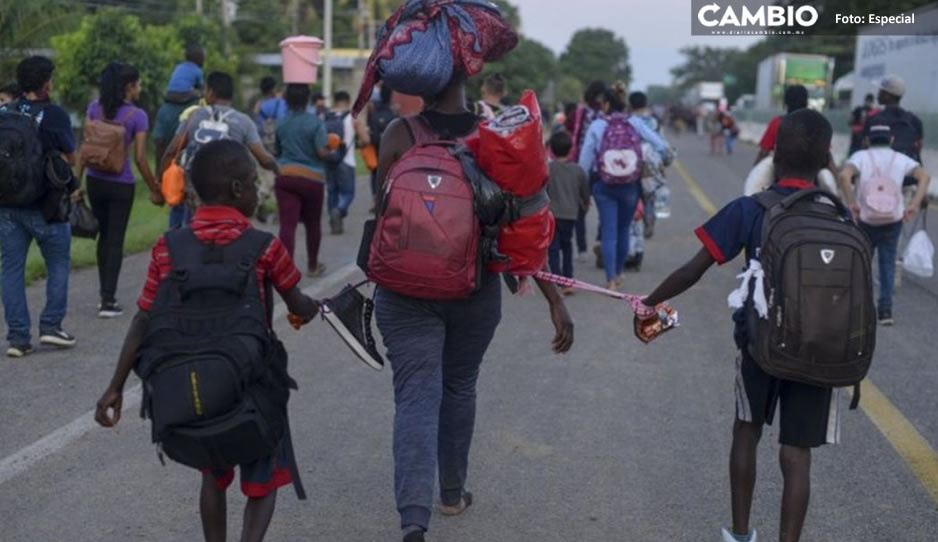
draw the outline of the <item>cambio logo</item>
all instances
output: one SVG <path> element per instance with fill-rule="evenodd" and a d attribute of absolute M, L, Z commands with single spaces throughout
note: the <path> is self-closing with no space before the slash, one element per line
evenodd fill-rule
<path fill-rule="evenodd" d="M 705 5 L 698 10 L 697 16 L 699 23 L 709 28 L 726 26 L 741 27 L 753 26 L 758 27 L 791 27 L 797 25 L 804 27 L 812 26 L 818 21 L 819 15 L 814 7 L 807 5 L 798 7 L 790 6 L 761 6 L 754 11 L 746 6 L 741 6 L 739 14 L 733 6 L 728 6 L 724 9 L 714 2 L 713 4 Z"/>

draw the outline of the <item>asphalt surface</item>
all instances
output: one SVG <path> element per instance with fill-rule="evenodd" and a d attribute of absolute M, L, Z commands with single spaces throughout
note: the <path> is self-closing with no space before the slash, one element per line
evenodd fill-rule
<path fill-rule="evenodd" d="M 646 347 L 632 337 L 630 309 L 620 302 L 581 292 L 568 300 L 577 325 L 575 350 L 562 357 L 550 353 L 552 331 L 545 302 L 538 296 L 504 299 L 504 319 L 483 365 L 469 484 L 477 500 L 464 516 L 445 519 L 434 513 L 429 541 L 717 541 L 720 527 L 729 523 L 728 454 L 733 413 L 734 352 L 726 296 L 735 286 L 741 260 L 711 271 L 697 287 L 675 301 L 683 326 Z M 106 386 L 131 315 L 112 322 L 95 319 L 97 276 L 93 269 L 73 274 L 67 329 L 79 337 L 78 348 L 67 352 L 41 352 L 22 360 L 0 359 L 0 539 L 5 542 L 68 541 L 199 541 L 198 474 L 178 465 L 160 466 L 147 427 L 131 406 L 115 431 L 90 427 L 81 420 Z M 389 370 L 378 374 L 355 359 L 329 327 L 319 321 L 296 333 L 280 318 L 275 326 L 291 355 L 291 370 L 301 387 L 290 403 L 295 443 L 310 501 L 298 502 L 290 489 L 282 491 L 268 541 L 392 541 L 400 539 L 392 493 L 391 448 L 392 393 Z M 842 444 L 814 452 L 812 498 L 803 541 L 938 541 L 938 511 L 934 500 L 867 415 L 857 410 L 842 417 Z M 905 278 L 896 298 L 896 328 L 882 329 L 871 378 L 934 449 L 938 447 L 938 369 L 934 328 L 938 281 Z M 629 276 L 625 290 L 644 294 L 701 247 L 691 231 L 708 217 L 682 179 L 672 172 L 673 217 L 659 222 L 656 237 L 647 244 L 643 271 Z M 718 207 L 737 195 L 756 151 L 743 145 L 733 157 L 709 158 L 703 142 L 690 135 L 675 139 L 683 166 Z M 361 275 L 349 272 L 370 200 L 360 194 L 343 237 L 324 236 L 322 255 L 332 275 L 302 284 L 321 298 Z M 765 540 L 776 540 L 781 487 L 775 428 L 768 428 L 763 439 L 752 522 Z M 125 260 L 119 298 L 131 307 L 145 276 L 146 254 Z M 231 540 L 239 530 L 242 497 L 233 486 L 229 506 Z M 577 277 L 599 284 L 603 280 L 591 262 L 578 264 Z M 37 315 L 43 299 L 42 283 L 30 289 L 31 308 Z"/>

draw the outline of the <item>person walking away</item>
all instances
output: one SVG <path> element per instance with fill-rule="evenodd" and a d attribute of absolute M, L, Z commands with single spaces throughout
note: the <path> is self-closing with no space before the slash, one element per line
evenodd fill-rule
<path fill-rule="evenodd" d="M 500 73 L 496 72 L 486 76 L 480 89 L 481 99 L 474 103 L 472 109 L 474 114 L 487 120 L 491 120 L 498 116 L 502 111 L 504 107 L 503 102 L 508 92 L 506 78 Z"/>
<path fill-rule="evenodd" d="M 754 337 L 750 337 L 746 319 L 763 317 L 740 308 L 733 315 L 735 344 L 739 352 L 735 389 L 736 411 L 730 455 L 730 475 L 732 524 L 721 533 L 723 542 L 756 542 L 757 534 L 749 523 L 756 478 L 757 448 L 764 426 L 772 423 L 777 404 L 779 409 L 779 460 L 783 481 L 779 542 L 795 542 L 799 540 L 807 511 L 810 493 L 810 468 L 812 449 L 839 441 L 838 388 L 819 387 L 792 380 L 783 380 L 767 374 L 752 355 Z M 643 302 L 652 315 L 657 304 L 674 298 L 695 285 L 713 264 L 727 264 L 744 251 L 751 272 L 757 271 L 763 239 L 763 223 L 769 215 L 758 197 L 744 196 L 732 201 L 695 232 L 703 246 L 693 258 L 665 279 Z M 774 158 L 779 178 L 767 193 L 775 201 L 815 187 L 816 174 L 827 164 L 832 135 L 830 123 L 819 113 L 806 109 L 787 114 L 778 124 Z M 855 262 L 857 253 L 849 253 L 858 244 L 868 251 L 868 246 L 844 215 L 832 208 L 829 222 L 842 230 L 850 230 L 851 246 L 844 244 L 831 254 L 809 249 L 818 262 L 808 264 L 823 267 L 822 258 L 843 258 L 840 262 Z M 834 340 L 843 353 L 847 351 L 846 342 L 854 338 L 854 330 L 837 328 L 839 319 L 823 329 L 823 333 L 838 333 Z M 875 333 L 875 322 L 870 319 L 852 344 L 863 344 L 860 349 L 870 348 L 869 323 Z M 828 304 L 841 290 L 818 288 L 828 293 L 818 293 Z M 844 285 L 848 290 L 855 285 L 863 293 L 870 286 L 867 281 Z M 745 283 L 737 304 L 742 307 L 749 291 Z M 838 264 L 837 271 L 847 276 L 861 276 L 842 269 Z M 815 266 L 812 277 L 825 276 Z M 858 294 L 855 302 L 862 307 L 862 294 Z M 754 312 L 758 298 L 750 306 Z"/>
<path fill-rule="evenodd" d="M 652 165 L 656 164 L 665 165 L 663 158 L 655 152 L 652 145 L 643 145 L 643 152 L 645 156 L 645 171 L 642 180 L 642 197 L 644 209 L 642 213 L 643 237 L 647 239 L 653 238 L 656 221 L 655 209 L 656 195 L 659 189 L 663 187 L 663 167 L 660 173 L 651 171 Z M 637 91 L 629 94 L 629 105 L 631 117 L 641 122 L 664 139 L 661 133 L 661 123 L 648 106 L 647 95 L 643 92 Z M 652 152 L 657 156 L 648 156 Z"/>
<path fill-rule="evenodd" d="M 372 100 L 369 104 L 367 112 L 367 122 L 370 142 L 374 147 L 377 153 L 380 154 L 380 146 L 383 135 L 390 123 L 398 117 L 392 102 L 393 91 L 388 87 L 382 85 L 379 91 L 379 95 L 378 100 Z M 371 171 L 371 182 L 372 196 L 377 198 L 377 168 Z"/>
<path fill-rule="evenodd" d="M 115 297 L 122 265 L 125 236 L 134 202 L 135 179 L 130 160 L 131 153 L 150 193 L 150 201 L 157 206 L 164 203 L 158 182 L 151 171 L 147 156 L 147 139 L 150 123 L 145 112 L 134 105 L 141 92 L 141 79 L 139 71 L 131 65 L 112 62 L 102 71 L 99 87 L 99 98 L 90 103 L 86 112 L 86 122 L 116 124 L 123 128 L 123 139 L 117 142 L 122 149 L 105 149 L 109 156 L 114 151 L 122 151 L 126 157 L 117 171 L 107 169 L 107 164 L 93 158 L 100 155 L 94 143 L 86 141 L 81 147 L 82 168 L 88 167 L 85 184 L 92 210 L 99 223 L 100 231 L 96 244 L 100 302 L 98 308 L 98 318 L 114 318 L 123 315 L 123 309 Z"/>
<path fill-rule="evenodd" d="M 576 108 L 575 112 L 567 117 L 567 125 L 572 137 L 573 145 L 570 155 L 570 162 L 579 163 L 582 149 L 590 126 L 597 118 L 602 117 L 603 95 L 607 89 L 606 83 L 597 80 L 590 83 L 584 93 L 584 103 Z M 578 259 L 582 260 L 588 249 L 585 215 L 582 211 L 578 217 L 575 232 L 577 250 L 579 255 Z M 602 227 L 598 227 L 596 240 L 597 244 L 594 248 L 597 268 L 603 269 L 602 254 L 600 240 Z M 590 178 L 591 185 L 595 180 L 591 176 Z"/>
<path fill-rule="evenodd" d="M 894 292 L 899 240 L 902 232 L 903 219 L 910 221 L 919 210 L 927 194 L 930 178 L 919 162 L 891 148 L 895 139 L 888 124 L 869 126 L 866 144 L 870 148 L 859 150 L 849 157 L 839 176 L 840 188 L 846 196 L 846 200 L 877 253 L 879 264 L 879 297 L 877 305 L 878 318 L 881 325 L 894 325 L 892 298 Z M 916 178 L 917 186 L 915 195 L 910 204 L 906 207 L 902 192 L 903 180 L 908 177 Z M 856 189 L 852 184 L 856 177 Z"/>
<path fill-rule="evenodd" d="M 735 140 L 739 133 L 738 127 L 734 118 L 729 110 L 720 113 L 720 122 L 722 129 L 722 133 L 724 138 L 726 151 L 727 155 L 732 155 L 734 148 Z"/>
<path fill-rule="evenodd" d="M 646 141 L 669 162 L 673 154 L 667 143 L 641 121 L 626 114 L 625 91 L 624 84 L 618 83 L 612 88 L 607 89 L 602 100 L 605 116 L 594 120 L 590 127 L 580 156 L 579 165 L 593 180 L 592 191 L 600 217 L 602 259 L 606 275 L 607 286 L 611 289 L 621 288 L 622 278 L 629 249 L 629 233 L 641 191 L 642 157 L 641 142 Z"/>
<path fill-rule="evenodd" d="M 574 277 L 574 260 L 572 239 L 576 225 L 577 218 L 581 212 L 588 210 L 590 202 L 590 185 L 585 172 L 575 163 L 569 162 L 569 154 L 572 147 L 572 139 L 566 131 L 560 131 L 551 136 L 550 146 L 554 159 L 549 165 L 550 178 L 548 184 L 548 194 L 550 198 L 550 208 L 556 223 L 554 238 L 549 249 L 549 264 L 552 273 L 559 274 L 570 278 Z M 573 289 L 568 287 L 563 290 L 564 295 L 573 294 Z"/>
<path fill-rule="evenodd" d="M 879 110 L 875 106 L 875 98 L 872 93 L 868 93 L 865 97 L 863 104 L 853 109 L 848 122 L 851 132 L 851 140 L 848 152 L 848 157 L 864 147 L 865 129 L 866 119 L 876 114 Z"/>
<path fill-rule="evenodd" d="M 310 112 L 316 115 L 323 121 L 328 111 L 324 95 L 320 93 L 314 93 L 311 98 L 309 112 Z"/>
<path fill-rule="evenodd" d="M 63 109 L 49 101 L 53 86 L 54 63 L 46 57 L 32 56 L 18 63 L 16 71 L 17 82 L 22 94 L 19 99 L 0 107 L 0 160 L 3 164 L 0 186 L 16 188 L 11 200 L 6 196 L 0 197 L 0 289 L 7 328 L 8 356 L 16 359 L 34 352 L 31 343 L 31 322 L 26 294 L 25 276 L 28 251 L 31 243 L 36 241 L 47 270 L 46 303 L 39 320 L 39 344 L 68 349 L 76 344 L 76 338 L 64 330 L 62 325 L 67 313 L 71 239 L 69 222 L 47 221 L 42 209 L 43 197 L 51 192 L 45 175 L 46 157 L 55 156 L 74 165 L 76 145 L 69 116 Z M 27 193 L 32 195 L 26 200 L 21 200 Z M 28 180 L 21 177 L 25 174 L 31 175 Z"/>
<path fill-rule="evenodd" d="M 257 206 L 256 166 L 244 146 L 233 140 L 221 140 L 205 144 L 192 163 L 192 182 L 203 204 L 197 211 L 190 228 L 176 229 L 161 237 L 154 247 L 146 281 L 111 380 L 95 407 L 95 422 L 106 428 L 114 427 L 121 419 L 124 386 L 132 368 L 139 373 L 151 394 L 145 411 L 153 424 L 168 424 L 168 428 L 153 434 L 184 440 L 186 449 L 172 447 L 178 440 L 161 440 L 162 449 L 172 458 L 209 457 L 211 463 L 250 452 L 252 457 L 269 449 L 273 451 L 239 465 L 242 492 L 247 497 L 240 541 L 262 542 L 272 518 L 279 488 L 297 481 L 286 415 L 289 389 L 297 387 L 286 371 L 286 353 L 271 327 L 272 293 L 275 289 L 298 320 L 308 322 L 318 313 L 318 304 L 298 289 L 301 275 L 286 253 L 284 246 L 272 235 L 254 230 L 248 218 Z M 200 514 L 205 542 L 227 541 L 226 491 L 234 479 L 234 464 L 225 464 L 218 468 L 203 468 L 201 473 Z M 191 423 L 216 437 L 209 447 L 195 437 L 180 436 L 166 420 L 153 416 L 154 410 L 175 413 L 192 411 L 177 405 L 191 402 L 189 386 L 172 387 L 160 374 L 170 374 L 181 365 L 185 382 L 198 382 L 203 402 L 195 408 L 215 412 L 215 418 L 199 413 L 192 422 L 180 420 L 178 426 L 191 430 Z M 286 426 L 280 441 L 270 445 L 256 436 L 238 439 L 238 450 L 218 448 L 217 442 L 237 440 L 229 433 L 262 424 L 267 429 Z M 231 275 L 243 291 L 235 300 L 236 309 L 219 314 L 217 304 L 231 302 L 233 295 L 219 288 L 207 288 L 203 285 L 232 283 Z M 231 393 L 219 391 L 223 385 L 244 387 L 252 402 L 230 399 Z M 182 273 L 191 278 L 193 291 L 183 298 L 178 281 L 169 280 L 172 275 Z M 202 334 L 181 334 L 179 323 L 204 323 Z M 246 367 L 244 380 L 233 381 L 231 366 Z M 244 259 L 253 263 L 244 280 L 236 277 Z M 232 340 L 245 347 L 219 352 L 217 346 Z M 209 346 L 209 354 L 193 359 L 189 352 Z M 240 414 L 247 404 L 250 408 L 250 422 Z"/>
<path fill-rule="evenodd" d="M 264 148 L 261 136 L 253 119 L 233 108 L 232 103 L 234 96 L 234 80 L 229 74 L 222 72 L 213 72 L 207 76 L 206 105 L 196 109 L 178 129 L 163 157 L 161 170 L 174 158 L 173 151 L 177 146 L 184 149 L 178 159 L 180 164 L 187 172 L 186 187 L 187 197 L 183 205 L 184 212 L 180 224 L 184 225 L 189 223 L 195 206 L 196 195 L 192 189 L 189 167 L 199 148 L 207 142 L 222 139 L 231 139 L 247 147 L 260 166 L 275 173 L 280 172 L 277 162 Z"/>
<path fill-rule="evenodd" d="M 265 148 L 270 153 L 274 155 L 277 123 L 287 116 L 288 108 L 285 100 L 278 95 L 276 81 L 273 77 L 267 76 L 262 79 L 260 84 L 261 98 L 255 106 L 255 117 Z M 260 189 L 257 219 L 262 222 L 267 222 L 266 202 L 273 193 L 274 189 L 274 174 L 268 170 L 262 169 L 259 173 L 259 183 Z"/>
<path fill-rule="evenodd" d="M 784 115 L 779 115 L 770 120 L 759 142 L 759 151 L 753 164 L 757 165 L 774 151 L 776 145 L 778 128 Z M 808 90 L 802 85 L 795 85 L 786 86 L 783 97 L 783 101 L 787 114 L 804 109 L 808 108 Z"/>
<path fill-rule="evenodd" d="M 718 155 L 722 153 L 725 143 L 725 139 L 723 134 L 722 117 L 722 113 L 718 110 L 712 110 L 707 116 L 706 124 L 710 139 L 710 155 Z"/>
<path fill-rule="evenodd" d="M 465 299 L 431 300 L 404 295 L 378 286 L 375 299 L 375 315 L 393 373 L 395 404 L 393 448 L 396 503 L 404 542 L 423 542 L 430 522 L 435 482 L 439 480 L 441 512 L 445 517 L 464 513 L 474 500 L 466 485 L 469 454 L 475 423 L 477 387 L 480 365 L 501 317 L 501 287 L 498 276 L 483 268 L 475 279 L 479 289 Z M 396 92 L 423 96 L 427 108 L 416 116 L 395 120 L 387 129 L 382 139 L 378 178 L 380 189 L 393 182 L 388 173 L 397 165 L 404 166 L 405 156 L 418 141 L 464 138 L 474 132 L 481 119 L 468 111 L 464 81 L 483 67 L 480 62 L 467 63 L 469 58 L 495 61 L 516 46 L 518 37 L 492 3 L 459 0 L 431 6 L 420 0 L 409 0 L 396 11 L 385 25 L 368 65 L 355 109 L 356 113 L 364 106 L 375 80 L 381 79 Z M 552 284 L 536 281 L 548 301 L 556 333 L 553 343 L 554 352 L 567 352 L 573 343 L 573 324 L 567 313 L 562 296 Z M 458 13 L 464 16 L 459 38 L 442 42 L 433 37 L 420 43 L 395 41 L 393 37 L 417 25 L 429 24 L 432 32 Z M 440 53 L 453 55 L 452 69 L 439 72 L 433 66 L 413 65 L 421 56 Z M 421 50 L 442 47 L 460 47 L 456 50 Z M 347 290 L 343 298 L 353 297 L 357 292 Z M 481 50 L 474 50 L 472 43 L 482 43 Z M 426 212 L 426 207 L 421 206 L 413 212 Z"/>
<path fill-rule="evenodd" d="M 325 186 L 325 160 L 331 157 L 324 123 L 318 116 L 307 111 L 311 89 L 306 84 L 288 84 L 285 93 L 288 115 L 277 123 L 275 138 L 275 154 L 278 158 L 280 173 L 275 180 L 275 194 L 277 199 L 279 219 L 279 237 L 292 259 L 295 251 L 295 237 L 298 224 L 302 222 L 306 231 L 307 271 L 309 277 L 321 277 L 325 272 L 326 266 L 318 260 L 321 238 L 321 223 Z"/>
<path fill-rule="evenodd" d="M 343 222 L 355 197 L 356 171 L 356 159 L 354 150 L 356 146 L 356 125 L 350 113 L 351 101 L 349 93 L 344 91 L 340 91 L 335 94 L 333 108 L 326 116 L 326 126 L 328 133 L 338 136 L 342 142 L 341 161 L 327 166 L 327 205 L 329 213 L 330 227 L 331 234 L 338 235 L 344 233 Z"/>
<path fill-rule="evenodd" d="M 16 100 L 21 94 L 19 87 L 16 83 L 7 83 L 0 87 L 0 106 L 5 105 Z"/>

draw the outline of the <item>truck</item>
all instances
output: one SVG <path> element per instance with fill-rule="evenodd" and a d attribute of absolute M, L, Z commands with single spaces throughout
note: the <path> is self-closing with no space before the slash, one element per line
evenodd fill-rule
<path fill-rule="evenodd" d="M 722 82 L 706 81 L 702 81 L 694 84 L 684 95 L 684 104 L 690 107 L 694 107 L 703 105 L 707 107 L 711 106 L 715 109 L 724 97 L 724 85 Z"/>
<path fill-rule="evenodd" d="M 757 73 L 755 106 L 759 109 L 768 110 L 777 110 L 783 108 L 784 89 L 788 86 L 798 84 L 807 87 L 810 107 L 821 111 L 831 103 L 832 84 L 834 69 L 834 59 L 830 56 L 789 53 L 779 53 L 766 58 L 759 64 Z"/>

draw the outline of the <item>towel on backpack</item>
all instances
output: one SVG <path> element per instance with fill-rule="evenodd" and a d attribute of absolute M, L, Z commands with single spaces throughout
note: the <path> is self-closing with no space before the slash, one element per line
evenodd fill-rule
<path fill-rule="evenodd" d="M 458 72 L 468 77 L 480 72 L 485 62 L 497 60 L 516 46 L 520 37 L 502 17 L 500 10 L 492 3 L 482 0 L 407 0 L 386 22 L 379 33 L 378 41 L 366 67 L 362 84 L 353 111 L 356 116 L 369 101 L 375 84 L 381 79 L 394 91 L 417 96 L 432 96 L 440 93 Z"/>

